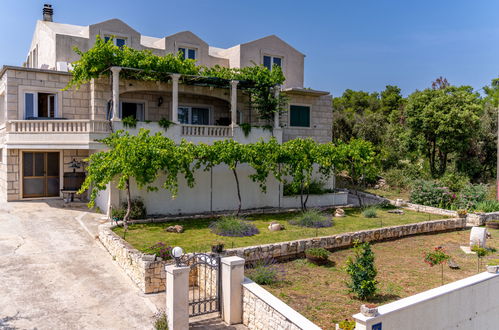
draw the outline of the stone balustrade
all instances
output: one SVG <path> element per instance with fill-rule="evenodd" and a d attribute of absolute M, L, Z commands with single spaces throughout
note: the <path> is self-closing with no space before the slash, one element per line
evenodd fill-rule
<path fill-rule="evenodd" d="M 105 121 L 79 120 L 9 120 L 7 127 L 7 133 L 27 133 L 31 134 L 35 133 L 105 133 L 110 131 L 109 122 Z"/>

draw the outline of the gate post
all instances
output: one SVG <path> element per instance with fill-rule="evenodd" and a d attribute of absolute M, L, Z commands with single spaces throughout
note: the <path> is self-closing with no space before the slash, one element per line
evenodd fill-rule
<path fill-rule="evenodd" d="M 242 323 L 242 307 L 243 302 L 242 291 L 242 284 L 244 280 L 244 267 L 245 259 L 238 257 L 232 256 L 230 257 L 225 257 L 221 259 L 222 273 L 221 283 L 222 289 L 222 318 L 229 325 Z"/>
<path fill-rule="evenodd" d="M 166 309 L 168 325 L 169 329 L 182 330 L 187 330 L 189 327 L 189 275 L 190 267 L 178 267 L 175 265 L 165 265 L 166 275 Z"/>

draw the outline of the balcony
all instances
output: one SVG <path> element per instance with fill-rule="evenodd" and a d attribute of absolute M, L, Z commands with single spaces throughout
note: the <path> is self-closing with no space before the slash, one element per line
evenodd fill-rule
<path fill-rule="evenodd" d="M 4 144 L 10 149 L 52 149 L 56 148 L 63 149 L 93 149 L 98 147 L 98 143 L 94 140 L 104 138 L 110 131 L 109 121 L 76 120 L 10 120 L 2 131 Z"/>

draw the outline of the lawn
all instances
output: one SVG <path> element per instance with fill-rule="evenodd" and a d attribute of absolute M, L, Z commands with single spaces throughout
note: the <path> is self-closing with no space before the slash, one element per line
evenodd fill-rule
<path fill-rule="evenodd" d="M 143 251 L 154 244 L 161 241 L 171 246 L 180 246 L 187 252 L 200 252 L 209 251 L 213 242 L 222 240 L 227 248 L 249 246 L 300 239 L 318 236 L 325 236 L 343 233 L 389 226 L 414 223 L 445 218 L 444 216 L 434 215 L 418 212 L 405 210 L 403 215 L 393 214 L 381 209 L 377 211 L 378 218 L 364 218 L 360 209 L 345 209 L 346 217 L 340 218 L 334 218 L 334 223 L 332 227 L 319 229 L 307 228 L 292 225 L 287 222 L 295 217 L 297 213 L 286 213 L 248 216 L 244 219 L 251 221 L 259 229 L 260 233 L 250 237 L 225 237 L 216 235 L 210 232 L 209 225 L 215 219 L 211 218 L 203 219 L 193 219 L 163 223 L 135 224 L 130 226 L 125 239 L 139 250 Z M 270 232 L 267 227 L 271 221 L 276 221 L 284 225 L 286 229 L 278 232 Z M 164 228 L 177 224 L 183 225 L 185 232 L 180 234 L 166 232 Z M 122 237 L 123 231 L 122 226 L 113 230 Z"/>
<path fill-rule="evenodd" d="M 402 239 L 373 244 L 380 291 L 378 296 L 370 302 L 380 305 L 430 289 L 441 285 L 440 266 L 431 267 L 422 261 L 424 252 L 438 245 L 443 246 L 461 268 L 454 271 L 445 265 L 444 272 L 444 282 L 449 283 L 473 275 L 477 273 L 477 260 L 475 255 L 466 255 L 461 251 L 459 246 L 468 244 L 470 230 L 465 230 L 431 235 L 420 235 Z M 274 286 L 264 286 L 268 290 L 319 326 L 325 329 L 334 329 L 334 323 L 346 319 L 359 312 L 359 307 L 363 302 L 356 299 L 348 293 L 344 283 L 349 278 L 343 269 L 347 257 L 353 254 L 352 249 L 335 251 L 330 258 L 334 265 L 328 267 L 311 265 L 304 258 L 278 265 L 284 269 L 284 282 Z M 492 237 L 487 242 L 488 247 L 493 247 L 499 250 L 499 230 L 490 230 Z M 485 258 L 499 258 L 498 252 Z M 486 270 L 484 265 L 480 271 Z"/>

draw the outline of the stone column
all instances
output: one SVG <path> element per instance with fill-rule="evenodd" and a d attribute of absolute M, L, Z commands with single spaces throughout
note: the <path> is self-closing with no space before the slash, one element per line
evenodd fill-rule
<path fill-rule="evenodd" d="M 222 286 L 222 318 L 229 325 L 242 323 L 243 305 L 242 284 L 244 280 L 244 266 L 245 260 L 242 258 L 234 256 L 230 257 L 225 257 L 221 259 L 222 269 L 222 276 L 221 280 Z"/>
<path fill-rule="evenodd" d="M 119 76 L 121 69 L 121 67 L 111 67 L 110 69 L 112 73 L 112 89 L 113 111 L 111 120 L 114 121 L 120 121 L 119 114 Z"/>
<path fill-rule="evenodd" d="M 274 114 L 274 128 L 280 128 L 279 115 L 279 111 L 276 111 Z M 276 99 L 279 97 L 280 90 L 280 86 L 276 86 L 274 91 L 274 95 Z"/>
<path fill-rule="evenodd" d="M 239 82 L 240 81 L 233 80 L 230 82 L 231 86 L 231 127 L 237 127 L 237 86 Z"/>
<path fill-rule="evenodd" d="M 178 89 L 179 79 L 181 75 L 179 74 L 173 74 L 171 75 L 172 81 L 172 117 L 171 121 L 175 123 L 178 123 Z"/>
<path fill-rule="evenodd" d="M 166 275 L 166 310 L 169 329 L 182 330 L 188 330 L 189 326 L 189 312 L 188 308 L 189 304 L 189 275 L 190 267 L 178 267 L 175 265 L 165 265 Z"/>

